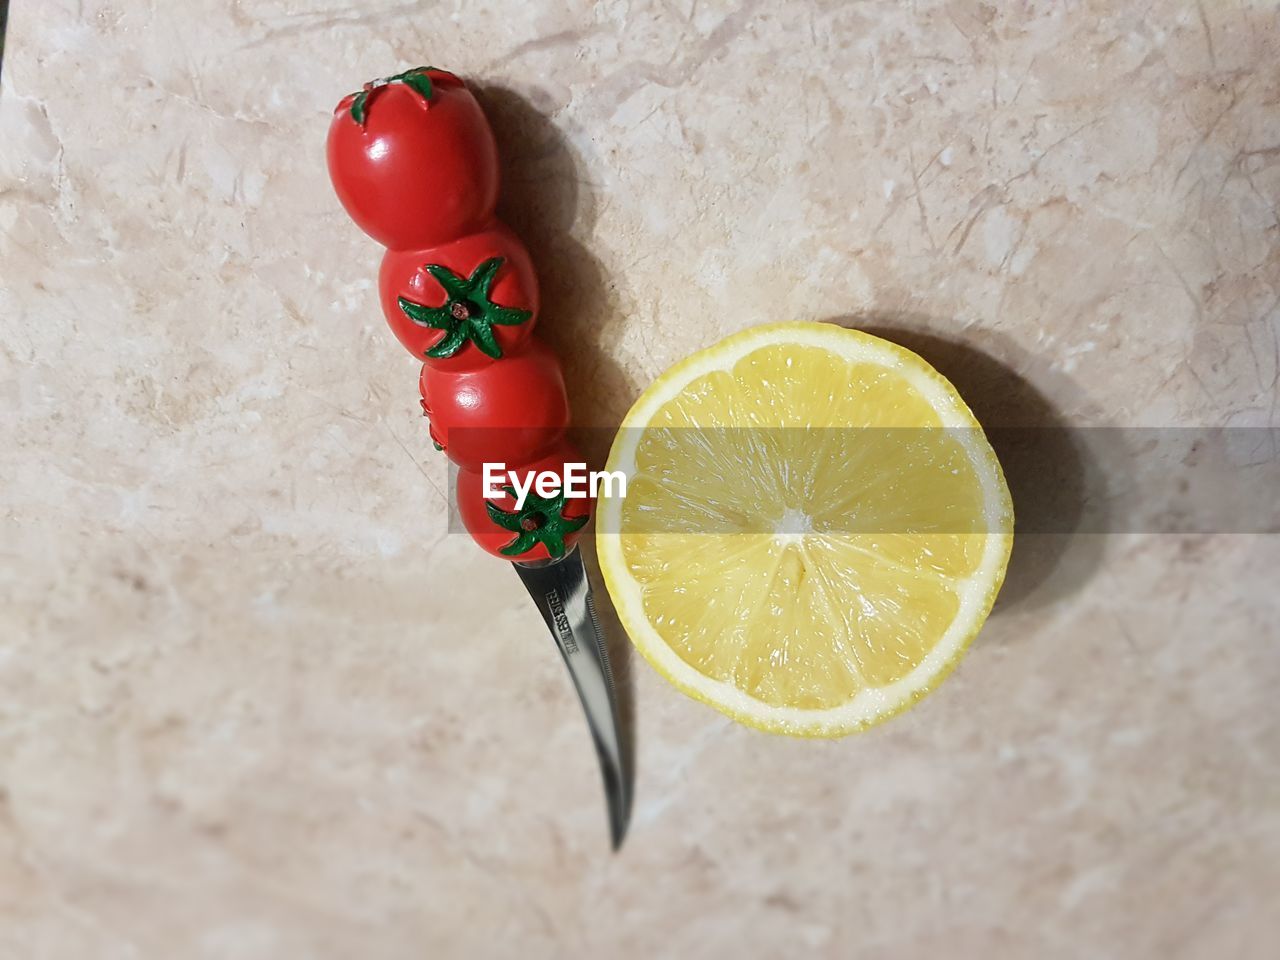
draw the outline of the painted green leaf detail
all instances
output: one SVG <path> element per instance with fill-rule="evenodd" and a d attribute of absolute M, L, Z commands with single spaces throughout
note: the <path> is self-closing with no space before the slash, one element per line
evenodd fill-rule
<path fill-rule="evenodd" d="M 425 356 L 434 359 L 443 359 L 451 357 L 459 351 L 466 341 L 466 333 L 461 329 L 456 329 L 448 332 L 444 338 L 425 352 Z"/>
<path fill-rule="evenodd" d="M 485 506 L 490 519 L 497 525 L 511 531 L 516 532 L 521 530 L 519 514 L 502 510 L 486 500 Z M 516 494 L 513 488 L 507 487 L 503 490 L 508 496 L 515 498 Z"/>
<path fill-rule="evenodd" d="M 363 128 L 366 123 L 372 95 L 381 88 L 394 83 L 401 83 L 411 88 L 429 102 L 433 95 L 433 84 L 428 72 L 436 68 L 427 66 L 413 68 L 389 77 L 377 79 L 365 85 L 355 96 L 350 107 L 351 116 L 356 123 Z"/>
<path fill-rule="evenodd" d="M 530 550 L 536 545 L 537 541 L 532 532 L 522 532 L 516 539 L 506 546 L 500 549 L 501 553 L 508 556 L 518 556 Z"/>
<path fill-rule="evenodd" d="M 457 299 L 467 296 L 470 290 L 469 281 L 455 274 L 443 265 L 427 264 L 425 268 L 441 285 L 450 299 Z"/>
<path fill-rule="evenodd" d="M 481 290 L 484 297 L 488 297 L 496 274 L 503 261 L 499 256 L 484 261 L 473 273 L 466 283 L 473 288 Z"/>
<path fill-rule="evenodd" d="M 562 515 L 568 500 L 563 488 L 555 497 L 542 498 L 532 490 L 527 493 L 523 508 L 515 512 L 505 511 L 486 501 L 486 509 L 491 520 L 500 527 L 517 533 L 517 537 L 501 548 L 499 552 L 506 556 L 517 557 L 527 552 L 540 542 L 545 546 L 549 555 L 554 558 L 563 557 L 566 551 L 565 539 L 568 535 L 582 528 L 588 521 L 588 515 L 569 518 Z M 503 488 L 508 496 L 515 497 L 515 490 L 511 487 Z"/>
<path fill-rule="evenodd" d="M 402 78 L 403 82 L 417 92 L 426 100 L 430 101 L 433 91 L 432 82 L 429 76 L 425 71 L 429 68 L 418 68 L 418 71 L 409 71 Z"/>
<path fill-rule="evenodd" d="M 427 307 L 413 302 L 401 297 L 398 302 L 401 309 L 411 320 L 418 324 L 438 329 L 446 329 L 449 312 L 445 307 Z"/>
<path fill-rule="evenodd" d="M 366 104 L 368 97 L 368 91 L 361 90 L 354 98 L 350 107 L 350 112 L 353 119 L 362 128 L 365 124 L 367 116 Z"/>
<path fill-rule="evenodd" d="M 500 346 L 497 342 L 490 327 L 475 323 L 473 318 L 469 325 L 469 333 L 472 340 L 481 351 L 493 359 L 499 359 L 503 355 Z"/>
<path fill-rule="evenodd" d="M 494 325 L 513 326 L 526 322 L 533 316 L 531 311 L 495 304 L 491 298 L 491 288 L 505 259 L 496 256 L 483 262 L 466 278 L 439 264 L 425 264 L 424 269 L 442 286 L 447 298 L 442 307 L 429 307 L 400 297 L 398 301 L 400 308 L 410 320 L 418 325 L 446 331 L 441 340 L 424 353 L 428 358 L 441 359 L 452 357 L 470 340 L 482 353 L 494 359 L 501 359 L 502 351 L 492 329 Z"/>
<path fill-rule="evenodd" d="M 491 313 L 490 320 L 491 324 L 504 325 L 517 325 L 524 322 L 530 315 L 528 311 L 511 308 L 495 307 Z"/>

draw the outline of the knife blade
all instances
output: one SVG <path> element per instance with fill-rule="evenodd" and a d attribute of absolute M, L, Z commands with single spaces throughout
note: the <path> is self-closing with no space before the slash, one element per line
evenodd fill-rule
<path fill-rule="evenodd" d="M 576 547 L 559 559 L 512 564 L 546 623 L 568 669 L 585 712 L 600 764 L 607 802 L 611 840 L 615 852 L 621 845 L 629 821 L 632 798 L 631 768 L 623 743 L 618 703 L 604 636 L 595 612 L 591 586 L 580 551 Z"/>

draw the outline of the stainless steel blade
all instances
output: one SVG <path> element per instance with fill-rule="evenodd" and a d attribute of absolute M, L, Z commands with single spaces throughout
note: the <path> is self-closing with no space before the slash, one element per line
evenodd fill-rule
<path fill-rule="evenodd" d="M 600 763 L 608 806 L 613 849 L 619 849 L 629 821 L 632 789 L 629 764 L 623 747 L 617 700 L 604 637 L 596 617 L 590 584 L 580 552 L 575 548 L 561 559 L 527 564 L 517 563 L 513 565 L 542 615 L 568 668 L 585 711 Z"/>

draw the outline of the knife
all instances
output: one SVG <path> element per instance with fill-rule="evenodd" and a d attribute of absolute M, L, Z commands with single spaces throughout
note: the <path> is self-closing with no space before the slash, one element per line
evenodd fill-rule
<path fill-rule="evenodd" d="M 632 798 L 631 770 L 621 736 L 621 724 L 613 675 L 610 667 L 605 637 L 596 614 L 591 586 L 580 551 L 576 546 L 561 558 L 512 564 L 541 614 L 568 669 L 586 716 L 599 761 L 606 797 L 612 846 L 615 851 L 620 848 L 629 822 Z"/>
<path fill-rule="evenodd" d="M 584 564 L 576 543 L 592 509 L 580 499 L 570 504 L 567 488 L 556 494 L 529 490 L 533 474 L 551 473 L 565 480 L 580 458 L 565 439 L 570 417 L 562 370 L 552 351 L 531 334 L 539 315 L 538 285 L 528 250 L 496 214 L 499 178 L 496 143 L 480 105 L 459 76 L 434 67 L 416 67 L 370 83 L 338 102 L 325 147 L 330 177 L 340 202 L 359 227 L 387 248 L 378 276 L 379 299 L 395 337 L 422 362 L 419 389 L 431 439 L 457 467 L 456 505 L 465 526 L 483 550 L 512 563 L 546 623 L 568 669 L 587 718 L 603 775 L 613 849 L 621 847 L 631 811 L 632 773 L 622 739 L 616 691 Z M 512 485 L 495 492 L 484 476 L 496 464 L 526 478 L 518 497 Z"/>

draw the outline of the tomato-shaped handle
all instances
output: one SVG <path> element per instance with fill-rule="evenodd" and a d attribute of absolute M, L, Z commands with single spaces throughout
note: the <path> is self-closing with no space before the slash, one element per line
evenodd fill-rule
<path fill-rule="evenodd" d="M 427 397 L 433 437 L 442 444 L 449 458 L 465 469 L 480 470 L 486 461 L 520 465 L 541 457 L 563 438 L 571 417 L 560 364 L 552 351 L 535 337 L 518 353 L 482 367 L 462 370 L 442 369 L 425 362 L 419 382 L 423 395 Z"/>
<path fill-rule="evenodd" d="M 494 215 L 500 181 L 496 142 L 481 107 L 462 81 L 450 72 L 422 66 L 365 84 L 363 89 L 346 97 L 336 106 L 327 141 L 328 170 L 339 200 L 357 225 L 379 243 L 393 249 L 413 249 L 451 241 L 484 228 Z"/>
<path fill-rule="evenodd" d="M 570 465 L 582 466 L 581 457 L 571 445 L 562 442 L 555 450 L 533 462 L 502 472 L 490 471 L 487 484 L 484 472 L 464 469 L 458 472 L 456 493 L 459 514 L 466 528 L 479 545 L 489 553 L 507 560 L 523 562 L 560 558 L 574 546 L 589 518 L 593 504 L 589 496 L 576 496 L 589 493 L 583 473 L 570 475 Z"/>
<path fill-rule="evenodd" d="M 387 250 L 379 272 L 379 294 L 384 314 L 394 334 L 413 355 L 441 369 L 461 369 L 482 365 L 519 351 L 532 333 L 539 311 L 539 290 L 532 263 L 524 246 L 507 227 L 495 220 L 489 228 L 445 244 L 409 250 Z"/>
<path fill-rule="evenodd" d="M 585 483 L 585 466 L 564 439 L 570 415 L 561 369 L 551 350 L 531 336 L 539 316 L 539 290 L 531 259 L 518 238 L 494 216 L 499 180 L 495 141 L 479 104 L 455 74 L 422 66 L 371 83 L 340 101 L 329 129 L 327 152 L 330 175 L 341 203 L 358 226 L 388 248 L 379 271 L 379 298 L 388 323 L 403 345 L 424 362 L 418 383 L 432 441 L 459 465 L 457 501 L 464 524 L 483 549 L 509 560 L 526 561 L 561 557 L 572 546 L 589 517 L 592 503 L 565 486 L 576 464 Z M 507 475 L 507 485 L 495 488 L 485 482 L 486 465 Z"/>

